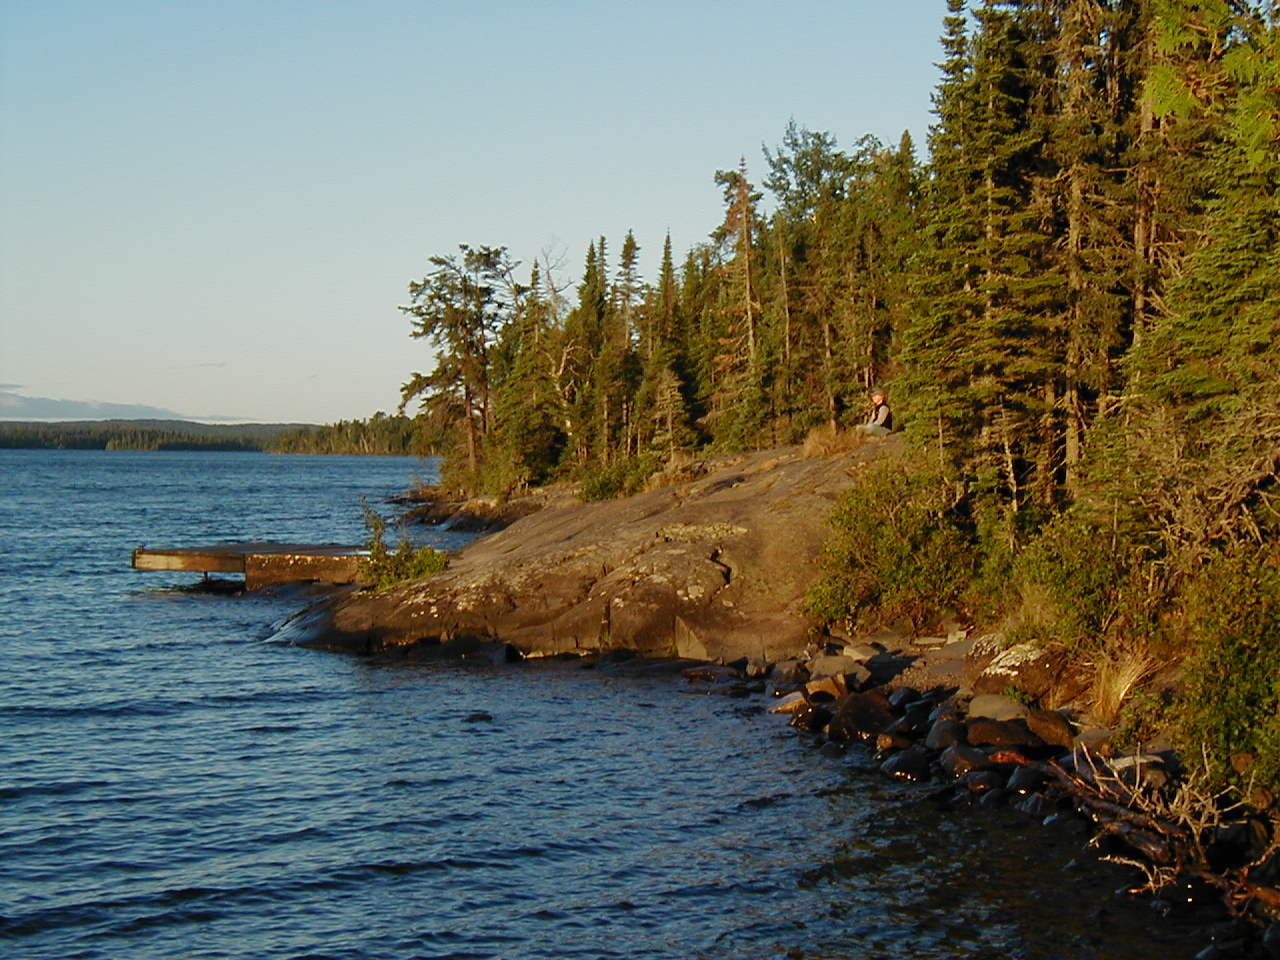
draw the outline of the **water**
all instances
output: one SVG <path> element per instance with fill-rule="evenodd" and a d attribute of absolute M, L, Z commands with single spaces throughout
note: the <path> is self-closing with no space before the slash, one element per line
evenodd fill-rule
<path fill-rule="evenodd" d="M 753 702 L 689 695 L 680 677 L 547 665 L 381 664 L 273 641 L 274 627 L 308 600 L 295 589 L 227 597 L 188 589 L 199 575 L 130 571 L 130 549 L 237 539 L 360 542 L 362 495 L 375 505 L 435 469 L 431 463 L 395 458 L 274 457 L 251 454 L 0 451 L 0 611 L 0 956 L 11 958 L 606 958 L 1147 958 L 1191 958 L 1204 942 L 1164 925 L 1145 904 L 1109 893 L 1133 877 L 1119 868 L 1085 865 L 1065 873 L 1080 839 L 1028 826 L 1013 813 L 946 814 L 920 799 L 921 788 L 888 783 L 867 770 L 867 756 L 824 759 Z M 432 531 L 439 547 L 459 545 Z"/>

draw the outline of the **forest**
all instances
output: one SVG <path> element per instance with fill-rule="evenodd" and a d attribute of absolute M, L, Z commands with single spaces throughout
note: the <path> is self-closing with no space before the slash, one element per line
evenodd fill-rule
<path fill-rule="evenodd" d="M 799 443 L 816 427 L 836 436 L 863 418 L 869 388 L 885 388 L 911 452 L 879 464 L 835 512 L 826 578 L 811 599 L 818 620 L 863 623 L 953 609 L 1003 624 L 1010 635 L 1067 646 L 1096 671 L 1112 670 L 1129 704 L 1118 722 L 1136 737 L 1175 716 L 1218 780 L 1280 783 L 1280 561 L 1276 483 L 1280 468 L 1280 29 L 1274 4 L 1214 0 L 950 0 L 941 31 L 940 73 L 925 161 L 907 135 L 894 145 L 865 136 L 842 148 L 834 135 L 790 123 L 754 167 L 744 158 L 713 175 L 724 209 L 705 240 L 677 259 L 667 238 L 656 278 L 640 277 L 638 239 L 625 232 L 615 253 L 603 236 L 586 244 L 580 280 L 572 290 L 545 258 L 525 268 L 503 246 L 465 245 L 431 258 L 424 276 L 408 285 L 411 334 L 434 347 L 434 367 L 403 384 L 404 405 L 415 404 L 418 429 L 447 454 L 446 482 L 459 490 L 509 496 L 556 479 L 575 479 L 596 496 L 631 491 L 673 457 Z M 1171 662 L 1185 664 L 1179 685 L 1160 685 Z"/>

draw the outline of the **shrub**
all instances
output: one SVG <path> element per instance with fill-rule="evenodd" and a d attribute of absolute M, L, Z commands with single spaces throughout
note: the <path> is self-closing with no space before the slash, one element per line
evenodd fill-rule
<path fill-rule="evenodd" d="M 1185 664 L 1186 684 L 1179 705 L 1182 715 L 1182 729 L 1191 757 L 1205 757 L 1213 782 L 1245 784 L 1252 775 L 1260 785 L 1280 784 L 1280 566 L 1256 548 L 1237 548 L 1208 564 L 1186 590 L 1181 629 L 1190 649 Z M 1254 761 L 1243 775 L 1232 769 L 1232 754 L 1252 755 Z"/>
<path fill-rule="evenodd" d="M 584 475 L 580 480 L 579 496 L 583 501 L 590 502 L 631 495 L 641 490 L 648 479 L 661 468 L 662 462 L 658 456 L 648 453 L 619 460 Z"/>
<path fill-rule="evenodd" d="M 827 574 L 808 593 L 808 612 L 824 625 L 844 619 L 863 628 L 907 618 L 916 632 L 941 611 L 954 607 L 969 585 L 975 568 L 972 544 L 954 515 L 953 486 L 937 469 L 906 453 L 877 459 L 860 474 L 856 483 L 839 501 L 830 518 L 831 532 L 823 548 L 822 565 Z"/>
<path fill-rule="evenodd" d="M 364 502 L 364 519 L 369 538 L 366 544 L 369 554 L 360 561 L 361 580 L 375 589 L 384 589 L 399 583 L 422 578 L 446 570 L 448 563 L 447 555 L 430 547 L 414 547 L 403 531 L 395 551 L 390 550 L 385 543 L 386 520 Z"/>
<path fill-rule="evenodd" d="M 1069 648 L 1100 645 L 1103 638 L 1120 619 L 1135 620 L 1125 612 L 1143 603 L 1145 590 L 1135 584 L 1127 546 L 1114 542 L 1109 531 L 1101 530 L 1079 511 L 1071 510 L 1052 520 L 1012 563 L 1013 580 L 1017 593 L 1017 605 L 1013 613 L 1014 625 L 1037 638 L 1061 643 Z"/>

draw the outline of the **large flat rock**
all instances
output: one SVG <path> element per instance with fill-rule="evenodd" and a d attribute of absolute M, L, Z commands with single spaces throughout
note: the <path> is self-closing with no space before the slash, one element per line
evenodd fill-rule
<path fill-rule="evenodd" d="M 806 460 L 795 447 L 714 461 L 698 478 L 625 499 L 585 504 L 564 497 L 465 549 L 443 573 L 389 591 L 360 593 L 335 605 L 314 640 L 320 645 L 367 653 L 420 643 L 480 640 L 508 643 L 530 656 L 631 649 L 647 656 L 712 659 L 748 656 L 779 660 L 805 648 L 810 627 L 803 608 L 806 589 L 820 576 L 818 562 L 831 507 L 871 456 L 900 440 L 893 436 L 842 454 Z"/>

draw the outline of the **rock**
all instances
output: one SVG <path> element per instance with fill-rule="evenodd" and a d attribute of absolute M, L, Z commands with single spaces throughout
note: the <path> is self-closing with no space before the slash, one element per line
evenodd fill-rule
<path fill-rule="evenodd" d="M 548 497 L 545 507 L 464 548 L 441 574 L 381 592 L 363 591 L 334 603 L 325 624 L 316 624 L 314 645 L 371 653 L 461 636 L 479 636 L 539 656 L 627 647 L 645 656 L 727 661 L 745 657 L 774 661 L 795 657 L 808 643 L 811 628 L 805 607 L 806 592 L 821 574 L 820 557 L 832 501 L 849 486 L 849 469 L 900 446 L 901 438 L 889 437 L 884 442 L 825 457 L 803 458 L 797 448 L 735 455 L 710 465 L 708 472 L 627 498 L 583 503 L 568 490 Z"/>
<path fill-rule="evenodd" d="M 904 686 L 894 689 L 888 696 L 890 704 L 895 710 L 901 710 L 905 709 L 907 705 L 920 700 L 920 696 L 918 692 L 910 687 Z M 927 710 L 932 709 L 932 704 L 925 701 Z"/>
<path fill-rule="evenodd" d="M 808 669 L 802 661 L 795 659 L 789 659 L 778 662 L 774 666 L 772 676 L 775 681 L 781 683 L 805 683 L 809 678 Z"/>
<path fill-rule="evenodd" d="M 874 737 L 885 730 L 896 719 L 886 697 L 878 692 L 851 693 L 838 703 L 835 714 L 831 721 L 829 734 L 833 739 L 842 740 L 867 739 Z"/>
<path fill-rule="evenodd" d="M 1134 755 L 1113 758 L 1108 763 L 1111 773 L 1127 786 L 1135 790 L 1148 789 L 1160 789 L 1168 783 L 1170 778 L 1161 757 L 1154 755 Z"/>
<path fill-rule="evenodd" d="M 972 678 L 969 685 L 976 695 L 998 693 L 1012 687 L 1022 691 L 1034 700 L 1064 703 L 1073 700 L 1088 688 L 1090 682 L 1071 669 L 1070 658 L 1065 650 L 1042 648 L 1032 643 L 1022 643 L 997 652 L 975 676 L 973 668 L 977 665 L 966 661 L 965 672 L 966 679 Z"/>
<path fill-rule="evenodd" d="M 996 693 L 977 695 L 970 701 L 967 712 L 970 718 L 987 718 L 993 720 L 1009 720 L 1026 716 L 1032 711 L 1026 705 L 1007 696 Z"/>
<path fill-rule="evenodd" d="M 826 706 L 818 705 L 806 702 L 791 713 L 790 724 L 800 729 L 808 731 L 817 731 L 827 727 L 831 720 L 832 714 L 830 709 Z"/>
<path fill-rule="evenodd" d="M 945 773 L 954 778 L 959 778 L 974 770 L 990 768 L 992 764 L 986 753 L 979 749 L 960 743 L 955 743 L 945 749 L 939 758 L 939 763 Z"/>
<path fill-rule="evenodd" d="M 762 658 L 749 658 L 744 669 L 745 675 L 749 678 L 764 678 L 769 676 L 774 666 L 768 661 Z"/>
<path fill-rule="evenodd" d="M 725 665 L 706 663 L 686 668 L 681 671 L 683 676 L 692 681 L 715 682 L 722 682 L 728 680 L 738 680 L 743 676 L 742 671 L 731 665 Z"/>
<path fill-rule="evenodd" d="M 812 680 L 805 684 L 805 689 L 811 699 L 820 699 L 834 701 L 844 697 L 848 692 L 843 676 L 838 674 L 837 676 L 827 676 Z"/>
<path fill-rule="evenodd" d="M 833 741 L 825 741 L 819 749 L 819 753 L 825 756 L 834 758 L 842 756 L 844 752 L 844 748 L 839 744 Z"/>
<path fill-rule="evenodd" d="M 1086 752 L 1098 756 L 1110 755 L 1114 731 L 1107 728 L 1093 727 L 1087 727 L 1081 729 L 1073 739 L 1073 749 Z"/>
<path fill-rule="evenodd" d="M 1258 817 L 1210 828 L 1206 832 L 1205 854 L 1211 870 L 1218 873 L 1242 867 L 1259 859 L 1266 851 L 1270 837 L 1265 822 Z"/>
<path fill-rule="evenodd" d="M 969 743 L 976 746 L 984 746 L 1040 747 L 1044 745 L 1042 740 L 1028 729 L 1025 723 L 1020 720 L 999 721 L 986 718 L 970 719 L 966 725 L 966 738 Z"/>
<path fill-rule="evenodd" d="M 888 728 L 888 732 L 898 732 L 915 736 L 927 733 L 931 726 L 928 719 L 930 711 L 928 704 L 917 702 L 909 708 Z"/>
<path fill-rule="evenodd" d="M 744 698 L 757 691 L 751 686 L 738 679 L 724 682 L 713 684 L 700 691 L 690 691 L 707 695 L 727 696 L 734 698 Z"/>
<path fill-rule="evenodd" d="M 845 645 L 842 650 L 843 656 L 850 658 L 859 663 L 864 663 L 883 652 L 883 649 L 875 645 L 868 643 L 856 643 Z"/>
<path fill-rule="evenodd" d="M 965 658 L 962 679 L 964 685 L 971 688 L 974 682 L 1004 648 L 1004 637 L 1002 633 L 996 632 L 976 637 L 971 641 L 969 651 Z"/>
<path fill-rule="evenodd" d="M 1263 935 L 1261 942 L 1263 947 L 1267 952 L 1268 956 L 1276 960 L 1280 960 L 1280 922 L 1274 922 L 1269 925 Z"/>
<path fill-rule="evenodd" d="M 807 703 L 803 694 L 797 691 L 782 697 L 770 708 L 770 713 L 778 713 L 791 714 Z"/>
<path fill-rule="evenodd" d="M 1004 789 L 1005 777 L 997 771 L 990 769 L 972 769 L 959 778 L 961 784 L 972 792 L 977 793 L 997 789 Z"/>
<path fill-rule="evenodd" d="M 887 759 L 880 767 L 881 772 L 892 778 L 916 781 L 923 781 L 929 779 L 931 767 L 931 753 L 917 743 Z"/>
<path fill-rule="evenodd" d="M 469 723 L 486 722 L 490 722 L 494 719 L 492 715 L 486 712 L 478 711 L 470 714 L 465 718 L 465 722 Z"/>
<path fill-rule="evenodd" d="M 955 717 L 945 716 L 936 720 L 930 729 L 925 741 L 926 746 L 934 750 L 943 750 L 955 744 L 965 742 L 965 724 Z"/>
<path fill-rule="evenodd" d="M 1015 809 L 1036 819 L 1042 819 L 1051 814 L 1054 807 L 1053 803 L 1041 793 L 1031 793 L 1014 804 Z"/>
<path fill-rule="evenodd" d="M 993 809 L 1004 805 L 1008 795 L 1004 789 L 998 786 L 993 786 L 979 789 L 980 795 L 977 805 L 985 809 Z M 968 775 L 972 777 L 979 777 L 987 771 L 981 771 Z"/>
<path fill-rule="evenodd" d="M 1009 791 L 1021 794 L 1029 794 L 1038 789 L 1045 779 L 1045 775 L 1030 766 L 1019 766 L 1011 774 L 1006 785 Z"/>
<path fill-rule="evenodd" d="M 877 752 L 886 753 L 890 751 L 908 749 L 916 744 L 911 738 L 900 733 L 889 730 L 877 736 L 875 742 Z"/>
<path fill-rule="evenodd" d="M 1071 725 L 1065 717 L 1055 711 L 1030 710 L 1023 719 L 1031 730 L 1046 744 L 1070 750 L 1074 742 L 1074 735 Z"/>
<path fill-rule="evenodd" d="M 860 667 L 860 662 L 850 657 L 839 655 L 824 655 L 815 659 L 808 664 L 809 673 L 811 678 L 829 677 L 847 673 Z"/>

